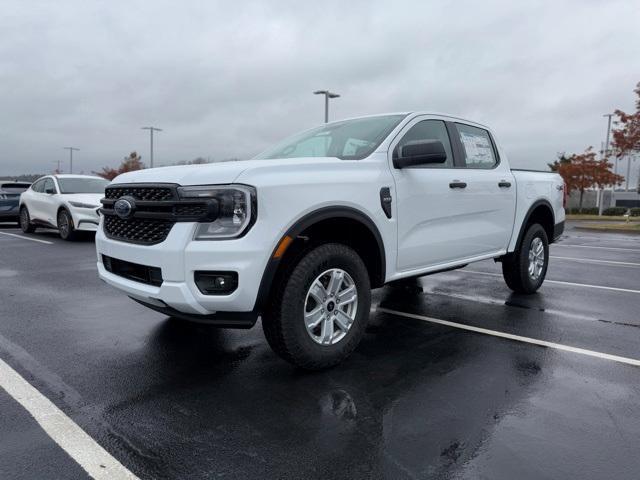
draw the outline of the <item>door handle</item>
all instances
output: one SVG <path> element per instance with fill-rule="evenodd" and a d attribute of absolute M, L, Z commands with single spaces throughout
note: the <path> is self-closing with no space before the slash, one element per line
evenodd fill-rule
<path fill-rule="evenodd" d="M 453 189 L 458 188 L 458 189 L 462 189 L 466 188 L 467 184 L 467 183 L 459 181 L 458 182 L 457 180 L 450 183 L 449 182 L 449 187 Z"/>
<path fill-rule="evenodd" d="M 507 181 L 503 180 L 501 180 L 498 184 L 499 187 L 502 188 L 509 188 L 511 187 L 511 183 Z"/>

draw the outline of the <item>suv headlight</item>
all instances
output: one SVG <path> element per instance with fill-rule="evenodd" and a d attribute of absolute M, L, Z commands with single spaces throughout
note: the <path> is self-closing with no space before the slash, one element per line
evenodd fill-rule
<path fill-rule="evenodd" d="M 94 209 L 98 208 L 98 206 L 81 202 L 71 201 L 69 201 L 69 204 L 74 207 L 79 208 Z"/>
<path fill-rule="evenodd" d="M 212 185 L 210 186 L 199 186 L 179 187 L 178 192 L 181 199 L 192 200 L 196 199 L 205 200 L 214 200 L 218 205 L 218 214 L 215 221 L 198 224 L 194 238 L 196 240 L 209 240 L 235 238 L 245 233 L 255 221 L 257 210 L 256 190 L 252 187 L 243 185 Z"/>

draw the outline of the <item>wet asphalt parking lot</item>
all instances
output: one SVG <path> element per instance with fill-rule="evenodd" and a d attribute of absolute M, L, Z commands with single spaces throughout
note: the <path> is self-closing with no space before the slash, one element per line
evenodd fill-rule
<path fill-rule="evenodd" d="M 499 265 L 489 261 L 421 279 L 422 289 L 385 287 L 373 295 L 377 306 L 362 344 L 345 363 L 329 371 L 309 374 L 295 369 L 270 352 L 259 325 L 248 331 L 219 330 L 168 319 L 135 303 L 97 279 L 93 240 L 65 243 L 52 232 L 41 231 L 25 239 L 19 230 L 8 225 L 0 227 L 0 358 L 131 473 L 141 478 L 339 478 L 638 479 L 640 470 L 640 236 L 578 231 L 569 224 L 561 243 L 552 246 L 548 279 L 536 296 L 512 295 L 501 278 Z M 0 387 L 0 478 L 87 478 L 87 474 L 23 407 L 23 400 Z"/>

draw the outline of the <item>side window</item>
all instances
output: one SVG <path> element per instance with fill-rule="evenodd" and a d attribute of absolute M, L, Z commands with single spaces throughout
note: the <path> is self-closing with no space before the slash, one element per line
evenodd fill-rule
<path fill-rule="evenodd" d="M 32 185 L 32 190 L 36 192 L 42 193 L 44 190 L 44 179 L 40 180 L 39 180 Z"/>
<path fill-rule="evenodd" d="M 54 193 L 56 191 L 53 180 L 50 178 L 46 178 L 44 181 L 44 185 L 43 190 L 44 192 L 51 191 L 51 189 Z"/>
<path fill-rule="evenodd" d="M 497 164 L 497 160 L 495 154 L 489 134 L 486 130 L 463 124 L 456 124 L 459 135 L 465 154 L 465 164 L 466 168 L 486 169 L 491 169 Z"/>
<path fill-rule="evenodd" d="M 404 136 L 398 144 L 396 148 L 396 153 L 401 146 L 409 142 L 419 140 L 436 140 L 441 141 L 445 149 L 447 156 L 447 160 L 443 163 L 422 165 L 417 168 L 454 168 L 452 150 L 450 141 L 444 121 L 438 120 L 424 120 L 414 125 Z"/>

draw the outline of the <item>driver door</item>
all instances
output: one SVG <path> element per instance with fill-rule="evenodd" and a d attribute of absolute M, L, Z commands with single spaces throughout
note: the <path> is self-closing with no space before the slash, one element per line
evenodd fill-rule
<path fill-rule="evenodd" d="M 398 243 L 397 266 L 399 271 L 418 270 L 461 259 L 472 254 L 473 250 L 468 229 L 469 212 L 460 190 L 451 186 L 459 177 L 460 169 L 456 167 L 451 138 L 452 134 L 451 129 L 443 120 L 421 116 L 406 125 L 404 130 L 390 146 L 389 161 L 396 188 L 398 225 Z M 448 157 L 444 163 L 419 165 L 398 169 L 393 166 L 393 155 L 397 155 L 398 147 L 410 141 L 441 141 Z"/>
<path fill-rule="evenodd" d="M 52 225 L 57 225 L 56 215 L 57 217 L 57 206 L 56 195 L 58 194 L 58 190 L 54 180 L 50 177 L 45 179 L 43 193 L 39 194 L 41 196 L 40 213 L 43 220 Z"/>

